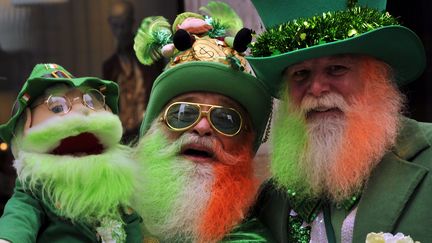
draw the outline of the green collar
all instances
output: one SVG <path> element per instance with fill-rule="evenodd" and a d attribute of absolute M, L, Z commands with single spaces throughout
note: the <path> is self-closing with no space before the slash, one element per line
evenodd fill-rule
<path fill-rule="evenodd" d="M 424 124 L 426 123 L 421 123 L 403 116 L 401 119 L 402 128 L 398 135 L 396 145 L 393 149 L 393 152 L 399 157 L 404 160 L 410 160 L 414 157 L 421 151 L 431 146 L 430 142 L 429 142 L 432 136 L 429 134 L 425 134 L 425 131 L 429 131 L 431 129 L 422 129 L 423 126 L 428 126 Z"/>

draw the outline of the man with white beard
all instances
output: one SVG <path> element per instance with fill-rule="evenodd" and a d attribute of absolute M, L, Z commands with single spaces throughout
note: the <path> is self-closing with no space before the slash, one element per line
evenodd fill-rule
<path fill-rule="evenodd" d="M 432 238 L 432 233 L 427 227 L 432 224 L 430 214 L 432 179 L 427 173 L 432 169 L 432 125 L 408 119 L 402 115 L 404 97 L 397 88 L 418 77 L 425 67 L 425 54 L 421 42 L 413 32 L 397 23 L 396 19 L 385 11 L 386 0 L 349 1 L 276 1 L 269 5 L 265 0 L 252 0 L 265 24 L 274 27 L 269 29 L 259 37 L 252 50 L 254 56 L 248 59 L 257 76 L 268 83 L 273 83 L 273 94 L 282 100 L 277 112 L 273 129 L 272 179 L 265 187 L 256 211 L 262 221 L 269 227 L 278 242 L 365 242 L 366 238 L 384 237 L 377 232 L 409 235 L 415 240 L 428 243 Z"/>
<path fill-rule="evenodd" d="M 6 141 L 11 141 L 15 158 L 14 165 L 18 176 L 13 196 L 8 202 L 0 221 L 0 242 L 142 242 L 142 235 L 140 229 L 141 218 L 130 208 L 130 200 L 134 190 L 136 165 L 130 157 L 131 152 L 129 148 L 119 144 L 123 129 L 117 115 L 118 86 L 113 82 L 91 77 L 75 78 L 61 66 L 54 64 L 37 64 L 18 95 L 14 111 L 10 120 L 0 126 L 0 135 Z"/>
<path fill-rule="evenodd" d="M 145 227 L 144 237 L 146 242 L 257 242 L 271 242 L 272 240 L 265 228 L 254 218 L 248 218 L 248 210 L 254 202 L 259 185 L 254 157 L 257 150 L 263 141 L 272 106 L 270 93 L 262 82 L 251 75 L 251 71 L 244 57 L 221 40 L 207 36 L 195 36 L 191 48 L 177 53 L 170 61 L 165 70 L 155 81 L 153 86 L 144 120 L 141 127 L 141 138 L 136 148 L 136 158 L 142 167 L 140 171 L 141 182 L 137 192 L 134 207 L 143 218 Z M 146 21 L 159 18 L 145 19 L 135 40 L 135 49 L 140 60 L 148 59 L 150 52 L 136 47 L 147 43 L 142 42 L 147 32 L 146 26 L 153 26 Z M 150 36 L 161 36 L 168 30 L 162 30 Z"/>

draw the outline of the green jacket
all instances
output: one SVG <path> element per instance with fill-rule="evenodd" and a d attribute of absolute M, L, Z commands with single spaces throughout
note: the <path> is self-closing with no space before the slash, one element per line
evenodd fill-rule
<path fill-rule="evenodd" d="M 90 226 L 80 222 L 74 223 L 55 214 L 52 207 L 43 203 L 31 194 L 25 192 L 17 181 L 14 194 L 5 207 L 3 216 L 0 219 L 0 239 L 4 239 L 14 243 L 41 242 L 65 242 L 69 243 L 96 242 L 100 242 L 95 231 Z M 128 215 L 124 215 L 123 219 L 126 225 L 125 229 L 127 236 L 126 242 L 142 242 L 141 224 L 142 218 L 135 213 Z"/>
<path fill-rule="evenodd" d="M 430 242 L 432 238 L 432 216 L 431 212 L 432 204 L 432 173 L 428 174 L 432 169 L 432 124 L 416 122 L 410 119 L 404 118 L 403 127 L 398 137 L 397 142 L 393 149 L 384 156 L 381 161 L 373 171 L 359 201 L 354 226 L 353 243 L 364 243 L 368 232 L 388 232 L 394 234 L 400 232 L 406 235 L 410 235 L 414 240 L 422 242 Z M 271 231 L 275 239 L 279 242 L 287 242 L 288 216 L 291 209 L 288 200 L 287 194 L 277 190 L 269 183 L 264 189 L 260 197 L 256 212 L 260 219 Z M 335 236 L 340 239 L 340 235 Z"/>

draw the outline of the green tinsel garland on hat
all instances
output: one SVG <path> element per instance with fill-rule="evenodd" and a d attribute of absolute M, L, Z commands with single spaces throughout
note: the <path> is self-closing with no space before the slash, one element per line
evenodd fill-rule
<path fill-rule="evenodd" d="M 346 39 L 384 26 L 399 25 L 398 21 L 387 12 L 383 13 L 375 9 L 360 7 L 356 6 L 347 10 L 324 13 L 320 15 L 308 18 L 300 18 L 278 26 L 270 28 L 264 33 L 258 37 L 252 48 L 252 55 L 256 57 L 275 55 L 334 41 Z"/>

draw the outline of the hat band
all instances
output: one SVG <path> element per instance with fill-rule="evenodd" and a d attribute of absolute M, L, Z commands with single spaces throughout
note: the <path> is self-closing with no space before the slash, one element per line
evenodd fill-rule
<path fill-rule="evenodd" d="M 349 9 L 333 12 L 329 12 L 308 18 L 300 18 L 277 26 L 269 29 L 261 35 L 258 38 L 251 50 L 253 56 L 260 57 L 272 56 L 296 50 L 354 37 L 364 33 L 384 26 L 399 25 L 397 19 L 392 16 L 387 12 L 383 13 L 376 9 L 357 6 Z"/>
<path fill-rule="evenodd" d="M 171 60 L 167 67 L 167 69 L 175 66 L 179 64 L 186 63 L 193 61 L 203 61 L 208 62 L 221 63 L 231 67 L 236 70 L 243 71 L 247 73 L 251 73 L 251 70 L 247 63 L 246 59 L 233 49 L 228 47 L 225 42 L 217 39 L 213 39 L 207 36 L 201 38 L 196 36 L 196 40 L 191 48 L 185 51 L 181 52 Z"/>

